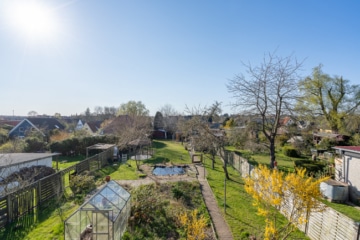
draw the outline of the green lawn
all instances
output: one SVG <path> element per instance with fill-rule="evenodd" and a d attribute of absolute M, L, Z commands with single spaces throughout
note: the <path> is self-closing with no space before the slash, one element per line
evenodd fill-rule
<path fill-rule="evenodd" d="M 207 179 L 213 191 L 221 211 L 225 217 L 227 222 L 230 227 L 234 237 L 234 239 L 248 239 L 249 236 L 253 235 L 257 237 L 257 239 L 262 239 L 263 231 L 265 227 L 265 219 L 257 214 L 257 209 L 252 204 L 252 198 L 248 195 L 244 189 L 244 183 L 238 172 L 231 167 L 228 167 L 228 171 L 230 175 L 231 180 L 226 182 L 226 214 L 224 209 L 225 197 L 225 179 L 223 170 L 220 159 L 216 159 L 215 168 L 211 170 L 211 163 L 208 158 L 205 162 L 207 173 Z M 291 235 L 291 239 L 308 239 L 303 232 L 297 231 Z M 279 212 L 278 217 L 282 223 L 288 222 Z"/>
<path fill-rule="evenodd" d="M 170 163 L 183 164 L 190 163 L 191 161 L 188 151 L 184 149 L 186 148 L 180 142 L 168 141 L 164 141 L 154 140 L 153 143 L 153 147 L 155 150 L 154 154 L 151 158 L 146 161 L 143 162 L 149 164 L 166 163 Z"/>
<path fill-rule="evenodd" d="M 254 165 L 258 165 L 260 164 L 265 165 L 269 165 L 270 163 L 270 154 L 268 153 L 250 153 L 249 151 L 243 150 L 239 150 L 234 147 L 230 147 L 232 146 L 226 148 L 227 150 L 232 151 L 244 156 L 244 158 L 247 158 L 250 164 Z M 280 150 L 276 150 L 275 154 L 277 163 L 279 169 L 287 172 L 290 171 L 290 172 L 294 171 L 294 162 L 295 160 L 304 159 L 310 159 L 307 157 L 297 157 L 299 158 L 285 156 Z"/>
<path fill-rule="evenodd" d="M 57 170 L 62 170 L 67 168 L 78 163 L 83 160 L 86 159 L 86 156 L 80 155 L 76 156 L 57 156 L 53 157 L 52 167 Z"/>
<path fill-rule="evenodd" d="M 352 206 L 346 204 L 338 203 L 332 203 L 328 201 L 324 200 L 323 203 L 337 211 L 347 216 L 357 222 L 359 222 L 360 220 L 360 210 L 357 209 Z M 281 151 L 277 151 L 276 154 L 276 160 L 278 163 L 278 168 L 286 172 L 290 171 L 290 172 L 294 171 L 294 161 L 296 160 L 303 159 L 308 159 L 306 160 L 310 159 L 305 157 L 297 158 L 292 158 L 288 157 L 281 153 Z M 251 154 L 251 159 L 249 162 L 254 165 L 262 164 L 265 165 L 269 165 L 270 159 L 270 158 L 269 154 Z M 227 147 L 228 150 L 237 152 L 241 154 L 248 154 L 248 152 L 244 151 L 240 151 L 236 149 L 233 147 Z"/>

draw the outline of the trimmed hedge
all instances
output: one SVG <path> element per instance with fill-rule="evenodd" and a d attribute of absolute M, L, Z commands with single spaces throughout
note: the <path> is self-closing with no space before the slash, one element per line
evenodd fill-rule
<path fill-rule="evenodd" d="M 305 168 L 307 173 L 309 174 L 312 173 L 316 173 L 320 171 L 320 172 L 325 170 L 326 166 L 327 165 L 321 162 L 316 162 L 312 160 L 295 160 L 294 163 L 296 168 L 302 167 L 300 168 Z"/>
<path fill-rule="evenodd" d="M 298 151 L 294 148 L 292 147 L 286 146 L 282 148 L 283 153 L 285 156 L 292 157 L 299 157 Z"/>
<path fill-rule="evenodd" d="M 112 144 L 116 143 L 118 139 L 117 138 L 116 136 L 110 136 L 104 135 L 102 136 L 87 137 L 77 138 L 70 138 L 59 142 L 55 142 L 50 144 L 50 148 L 52 152 L 59 152 L 63 155 L 65 156 L 70 155 L 86 155 L 86 147 L 99 143 L 107 143 Z"/>

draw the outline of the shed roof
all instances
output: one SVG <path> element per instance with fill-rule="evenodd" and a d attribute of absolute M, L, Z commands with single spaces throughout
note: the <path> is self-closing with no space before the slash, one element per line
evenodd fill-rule
<path fill-rule="evenodd" d="M 60 155 L 60 153 L 9 153 L 7 154 L 0 154 L 0 168 L 2 167 L 20 164 L 21 163 L 29 162 L 43 159 L 57 155 Z"/>
<path fill-rule="evenodd" d="M 91 149 L 102 150 L 106 150 L 110 148 L 115 146 L 115 144 L 110 144 L 98 143 L 96 144 L 88 147 L 86 148 L 90 150 Z"/>
<path fill-rule="evenodd" d="M 141 138 L 134 140 L 128 143 L 127 145 L 132 146 L 136 146 L 140 147 L 145 146 L 150 146 L 151 144 L 151 140 L 149 139 L 139 139 Z"/>
<path fill-rule="evenodd" d="M 360 153 L 360 146 L 336 146 L 334 147 L 332 147 L 334 148 L 332 149 L 345 151 L 352 152 Z"/>

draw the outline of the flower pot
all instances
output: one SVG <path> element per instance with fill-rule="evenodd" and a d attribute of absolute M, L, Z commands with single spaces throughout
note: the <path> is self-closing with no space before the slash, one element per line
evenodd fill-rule
<path fill-rule="evenodd" d="M 106 182 L 109 182 L 110 180 L 110 176 L 106 176 L 105 179 Z"/>

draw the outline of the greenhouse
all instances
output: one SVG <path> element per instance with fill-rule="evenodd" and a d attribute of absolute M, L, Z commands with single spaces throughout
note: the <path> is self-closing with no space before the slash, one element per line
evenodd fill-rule
<path fill-rule="evenodd" d="M 97 192 L 73 213 L 65 222 L 65 240 L 95 240 L 120 239 L 125 231 L 131 208 L 130 203 L 130 194 L 115 181 L 109 181 L 106 185 Z"/>

